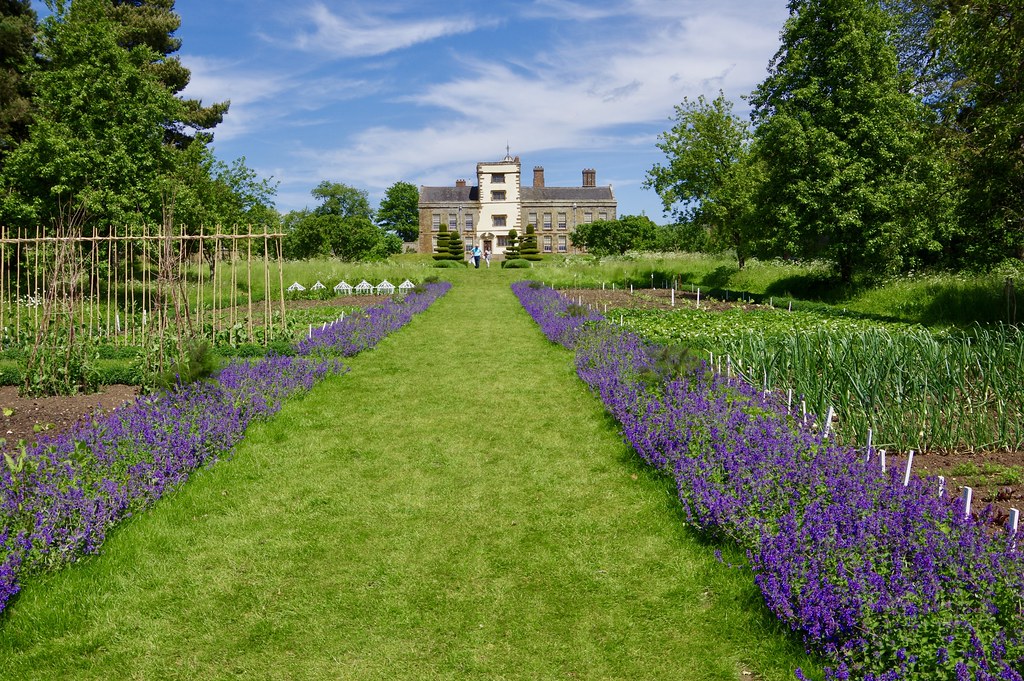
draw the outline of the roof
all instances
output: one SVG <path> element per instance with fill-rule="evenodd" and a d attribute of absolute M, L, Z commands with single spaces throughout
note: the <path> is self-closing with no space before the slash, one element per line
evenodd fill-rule
<path fill-rule="evenodd" d="M 521 187 L 521 202 L 558 201 L 582 201 L 586 202 L 601 201 L 613 201 L 614 197 L 610 186 L 598 187 Z"/>
<path fill-rule="evenodd" d="M 614 197 L 611 187 L 607 186 L 600 187 L 521 187 L 521 202 L 570 201 L 590 202 L 601 201 L 614 201 Z M 480 200 L 478 186 L 459 186 L 429 187 L 423 186 L 420 190 L 420 203 L 455 203 L 476 202 Z"/>
<path fill-rule="evenodd" d="M 441 203 L 474 202 L 479 201 L 479 189 L 475 186 L 461 186 L 427 187 L 425 186 L 420 188 L 420 203 Z"/>

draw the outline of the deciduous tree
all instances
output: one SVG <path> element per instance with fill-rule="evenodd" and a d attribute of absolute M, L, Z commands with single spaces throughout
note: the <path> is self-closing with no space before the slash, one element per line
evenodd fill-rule
<path fill-rule="evenodd" d="M 407 182 L 399 181 L 388 188 L 376 214 L 377 225 L 383 229 L 395 233 L 405 242 L 413 242 L 417 240 L 419 233 L 419 192 L 415 185 Z"/>
<path fill-rule="evenodd" d="M 930 221 L 927 146 L 923 138 L 924 107 L 901 87 L 895 50 L 889 40 L 890 18 L 875 0 L 789 0 L 790 15 L 782 33 L 782 45 L 770 65 L 768 78 L 758 87 L 752 98 L 760 156 L 764 160 L 765 180 L 757 199 L 764 228 L 780 252 L 795 255 L 825 257 L 834 262 L 843 281 L 850 282 L 855 271 L 884 272 L 910 267 L 918 253 L 937 250 L 936 225 Z"/>
<path fill-rule="evenodd" d="M 31 92 L 25 76 L 33 67 L 34 48 L 33 43 L 37 18 L 29 0 L 0 0 L 0 165 L 11 149 L 27 137 Z"/>
<path fill-rule="evenodd" d="M 620 255 L 630 250 L 644 250 L 656 243 L 657 225 L 644 215 L 625 215 L 616 220 L 597 221 L 578 225 L 571 236 L 572 244 L 578 248 L 584 248 L 594 255 Z"/>
<path fill-rule="evenodd" d="M 660 194 L 666 213 L 671 211 L 678 222 L 689 222 L 708 231 L 713 242 L 722 247 L 734 248 L 741 268 L 749 254 L 757 223 L 754 213 L 754 197 L 761 179 L 761 167 L 752 154 L 752 137 L 747 123 L 732 113 L 732 104 L 721 93 L 710 102 L 702 95 L 695 101 L 685 100 L 675 107 L 675 125 L 668 131 L 659 135 L 658 147 L 666 154 L 667 165 L 656 164 L 648 173 L 644 185 Z"/>

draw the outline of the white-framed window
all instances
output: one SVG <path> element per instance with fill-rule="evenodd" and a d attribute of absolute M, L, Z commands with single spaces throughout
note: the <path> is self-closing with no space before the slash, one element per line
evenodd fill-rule
<path fill-rule="evenodd" d="M 493 227 L 506 227 L 507 223 L 507 215 L 495 215 L 493 218 Z"/>
<path fill-rule="evenodd" d="M 508 243 L 508 239 L 507 235 L 497 235 L 496 239 L 497 243 L 497 247 L 503 248 L 507 247 Z"/>
<path fill-rule="evenodd" d="M 493 173 L 491 176 L 491 181 L 496 184 L 501 183 L 505 183 L 505 173 Z"/>
<path fill-rule="evenodd" d="M 531 212 L 530 214 L 529 212 L 528 224 L 534 225 L 536 227 L 538 224 L 537 217 L 537 213 L 535 212 Z"/>
<path fill-rule="evenodd" d="M 608 216 L 606 212 L 600 212 L 599 215 L 599 220 L 602 221 L 606 221 L 608 220 Z"/>
<path fill-rule="evenodd" d="M 558 252 L 563 253 L 567 253 L 567 237 L 563 235 L 560 235 L 557 242 Z"/>
<path fill-rule="evenodd" d="M 438 213 L 434 213 L 432 216 L 432 231 L 439 231 L 440 226 L 441 222 L 441 215 Z"/>
<path fill-rule="evenodd" d="M 543 213 L 543 229 L 549 231 L 552 229 L 552 217 L 551 213 Z"/>
<path fill-rule="evenodd" d="M 543 252 L 548 253 L 552 253 L 552 237 L 549 235 L 545 235 L 543 238 Z"/>
<path fill-rule="evenodd" d="M 450 228 L 454 231 L 458 229 L 458 213 L 448 213 L 448 223 Z"/>
<path fill-rule="evenodd" d="M 473 231 L 473 213 L 467 213 L 465 217 L 465 229 L 468 233 Z"/>
<path fill-rule="evenodd" d="M 593 212 L 591 211 L 585 211 L 584 214 L 584 223 L 592 223 L 593 221 Z"/>
<path fill-rule="evenodd" d="M 506 201 L 506 190 L 495 190 L 491 192 L 491 201 Z"/>
<path fill-rule="evenodd" d="M 557 225 L 559 230 L 565 230 L 567 225 L 567 217 L 566 213 L 558 213 L 558 221 Z"/>
<path fill-rule="evenodd" d="M 439 237 L 436 236 L 432 237 L 432 251 L 434 252 L 438 252 L 438 238 Z"/>

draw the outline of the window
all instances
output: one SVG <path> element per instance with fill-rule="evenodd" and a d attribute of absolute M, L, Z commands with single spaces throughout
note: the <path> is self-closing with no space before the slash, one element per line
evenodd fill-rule
<path fill-rule="evenodd" d="M 433 252 L 438 252 L 438 238 L 439 237 L 436 236 L 432 237 L 432 248 Z"/>
<path fill-rule="evenodd" d="M 507 220 L 507 215 L 497 215 L 493 217 L 493 227 L 505 227 Z"/>
<path fill-rule="evenodd" d="M 543 229 L 550 231 L 552 228 L 552 218 L 551 213 L 544 213 L 543 218 L 544 222 L 543 223 Z"/>
<path fill-rule="evenodd" d="M 558 213 L 558 230 L 566 230 L 567 220 L 566 213 Z"/>
<path fill-rule="evenodd" d="M 507 235 L 497 235 L 496 240 L 497 238 L 497 245 L 499 248 L 503 248 L 507 247 L 508 243 L 508 239 Z"/>
<path fill-rule="evenodd" d="M 532 211 L 529 215 L 528 224 L 534 225 L 536 227 L 538 224 L 537 217 L 537 213 Z"/>
<path fill-rule="evenodd" d="M 593 221 L 593 212 L 591 211 L 587 211 L 585 212 L 584 213 L 584 223 L 592 223 Z"/>
<path fill-rule="evenodd" d="M 457 231 L 458 227 L 458 213 L 449 213 L 448 217 L 448 221 L 449 226 L 453 231 Z"/>
<path fill-rule="evenodd" d="M 505 174 L 501 173 L 496 173 L 491 175 L 491 179 L 492 183 L 505 183 Z"/>
<path fill-rule="evenodd" d="M 607 221 L 608 217 L 606 212 L 600 212 L 599 215 L 599 219 L 602 221 Z"/>
<path fill-rule="evenodd" d="M 567 237 L 561 234 L 558 238 L 558 252 L 563 253 L 567 253 Z"/>
<path fill-rule="evenodd" d="M 439 231 L 441 221 L 441 217 L 439 213 L 434 213 L 432 216 L 432 231 Z"/>
<path fill-rule="evenodd" d="M 506 190 L 501 190 L 499 191 L 491 191 L 491 201 L 506 201 Z"/>
<path fill-rule="evenodd" d="M 465 232 L 473 232 L 473 213 L 467 213 L 465 217 Z"/>
<path fill-rule="evenodd" d="M 552 238 L 549 234 L 543 237 L 543 251 L 546 253 L 552 253 Z"/>

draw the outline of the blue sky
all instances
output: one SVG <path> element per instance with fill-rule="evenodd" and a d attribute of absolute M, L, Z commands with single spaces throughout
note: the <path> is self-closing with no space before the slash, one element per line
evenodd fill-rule
<path fill-rule="evenodd" d="M 658 134 L 670 128 L 673 107 L 685 98 L 724 91 L 742 116 L 748 112 L 742 99 L 765 75 L 787 13 L 785 0 L 444 0 L 378 0 L 370 3 L 333 0 L 177 0 L 175 8 L 182 18 L 180 59 L 193 73 L 186 95 L 209 102 L 231 100 L 231 110 L 215 132 L 214 151 L 226 163 L 242 156 L 259 174 L 279 182 L 277 206 L 282 212 L 314 205 L 310 190 L 324 179 L 366 190 L 375 206 L 388 186 L 401 179 L 417 185 L 448 185 L 463 177 L 473 183 L 476 163 L 501 159 L 507 147 L 522 159 L 525 185 L 531 183 L 533 166 L 544 166 L 547 186 L 579 186 L 583 168 L 596 168 L 598 185 L 612 184 L 622 214 L 645 213 L 659 223 L 666 222 L 658 195 L 641 187 L 646 171 L 665 158 L 655 145 Z M 46 7 L 33 0 L 41 16 Z"/>

